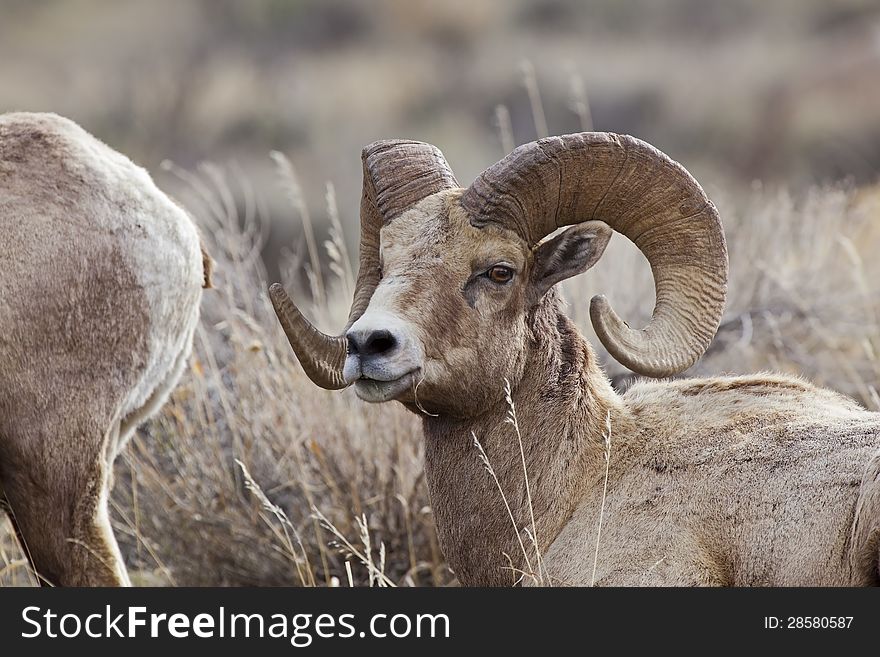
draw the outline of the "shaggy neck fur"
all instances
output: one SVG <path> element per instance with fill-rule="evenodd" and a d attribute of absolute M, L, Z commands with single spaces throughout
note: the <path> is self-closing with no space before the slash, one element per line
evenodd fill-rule
<path fill-rule="evenodd" d="M 551 292 L 536 310 L 531 323 L 531 342 L 523 377 L 512 389 L 521 434 L 539 550 L 545 551 L 562 529 L 586 491 L 602 485 L 605 469 L 604 460 L 606 421 L 610 414 L 612 430 L 631 423 L 622 404 L 599 367 L 591 347 L 560 309 L 557 297 Z M 475 418 L 428 417 L 424 419 L 426 473 L 431 502 L 444 555 L 464 586 L 509 585 L 520 579 L 522 571 L 538 577 L 539 571 L 534 543 L 523 530 L 533 528 L 516 429 L 507 420 L 509 407 L 505 400 Z M 503 490 L 520 535 L 519 539 L 496 483 L 480 459 L 473 435 L 480 441 Z M 632 431 L 621 431 L 619 435 L 637 435 Z"/>

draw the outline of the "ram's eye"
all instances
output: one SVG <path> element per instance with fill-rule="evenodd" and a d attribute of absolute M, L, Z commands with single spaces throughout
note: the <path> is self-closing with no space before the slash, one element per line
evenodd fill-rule
<path fill-rule="evenodd" d="M 493 282 L 499 284 L 505 284 L 512 280 L 514 273 L 512 268 L 500 265 L 496 265 L 488 270 L 485 275 Z"/>

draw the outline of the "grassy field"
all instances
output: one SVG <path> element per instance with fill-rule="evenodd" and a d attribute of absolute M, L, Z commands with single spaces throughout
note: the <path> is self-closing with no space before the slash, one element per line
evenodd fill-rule
<path fill-rule="evenodd" d="M 688 376 L 773 370 L 799 375 L 852 396 L 869 409 L 880 411 L 880 185 L 880 128 L 875 109 L 880 101 L 880 14 L 870 0 L 761 2 L 628 2 L 504 1 L 432 3 L 360 2 L 169 2 L 158 12 L 153 3 L 43 2 L 1 0 L 0 59 L 19 65 L 0 68 L 0 109 L 52 110 L 69 116 L 143 165 L 196 216 L 216 263 L 216 289 L 205 292 L 191 366 L 162 412 L 140 429 L 117 463 L 111 515 L 133 581 L 146 585 L 447 585 L 455 582 L 439 551 L 422 471 L 419 419 L 396 405 L 366 405 L 350 391 L 328 392 L 314 387 L 298 366 L 267 300 L 267 284 L 281 278 L 319 328 L 335 332 L 345 323 L 352 287 L 360 179 L 359 148 L 378 137 L 403 136 L 432 141 L 443 149 L 464 185 L 518 142 L 591 127 L 634 134 L 657 145 L 692 170 L 721 210 L 732 260 L 728 304 L 717 338 Z M 594 270 L 563 285 L 570 313 L 600 353 L 609 378 L 622 390 L 633 376 L 603 352 L 588 323 L 588 299 L 601 291 L 632 325 L 647 321 L 654 302 L 650 271 L 636 248 L 617 235 Z M 35 583 L 6 520 L 0 517 L 0 586 Z"/>

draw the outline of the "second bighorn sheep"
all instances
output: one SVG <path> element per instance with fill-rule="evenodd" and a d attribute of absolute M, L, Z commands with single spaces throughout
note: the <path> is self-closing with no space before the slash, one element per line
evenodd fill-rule
<path fill-rule="evenodd" d="M 6 507 L 22 546 L 41 582 L 54 585 L 117 585 L 129 582 L 111 527 L 107 508 L 114 459 L 134 429 L 163 403 L 185 368 L 198 318 L 202 287 L 210 284 L 210 260 L 201 248 L 198 231 L 189 216 L 156 187 L 147 173 L 67 119 L 51 114 L 14 113 L 0 116 L 0 507 Z"/>
<path fill-rule="evenodd" d="M 716 209 L 686 170 L 650 145 L 630 137 L 599 132 L 547 138 L 518 148 L 462 190 L 437 148 L 413 141 L 382 141 L 365 148 L 359 273 L 348 325 L 341 336 L 324 336 L 301 315 L 278 284 L 269 289 L 278 317 L 304 370 L 318 386 L 336 390 L 351 384 L 366 401 L 397 400 L 423 416 L 427 482 L 443 552 L 463 585 L 513 584 L 525 570 L 544 582 L 583 585 L 595 583 L 613 585 L 863 585 L 880 583 L 880 416 L 839 395 L 790 377 L 768 375 L 637 383 L 622 395 L 615 393 L 600 368 L 592 348 L 563 313 L 554 285 L 593 266 L 615 230 L 633 241 L 648 259 L 655 279 L 656 303 L 652 319 L 644 330 L 629 329 L 600 295 L 591 302 L 591 318 L 601 341 L 615 358 L 638 373 L 662 378 L 684 370 L 702 355 L 717 329 L 724 304 L 728 265 L 724 236 Z M 515 531 L 495 485 L 477 457 L 472 435 L 480 440 L 506 494 L 517 529 L 533 532 L 543 559 L 536 557 L 529 538 Z M 510 382 L 524 450 L 506 423 L 505 378 Z M 597 527 L 603 499 L 607 420 L 612 433 L 603 529 Z M 562 226 L 571 226 L 550 240 L 542 239 Z M 521 458 L 532 483 L 527 491 Z"/>

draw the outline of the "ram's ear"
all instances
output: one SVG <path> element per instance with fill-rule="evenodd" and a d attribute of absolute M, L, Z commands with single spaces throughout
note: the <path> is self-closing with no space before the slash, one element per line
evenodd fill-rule
<path fill-rule="evenodd" d="M 609 241 L 613 231 L 608 225 L 600 221 L 589 221 L 570 227 L 553 238 L 541 244 L 536 248 L 530 282 L 532 299 L 537 303 L 551 287 L 564 280 L 588 270 L 599 260 Z"/>

